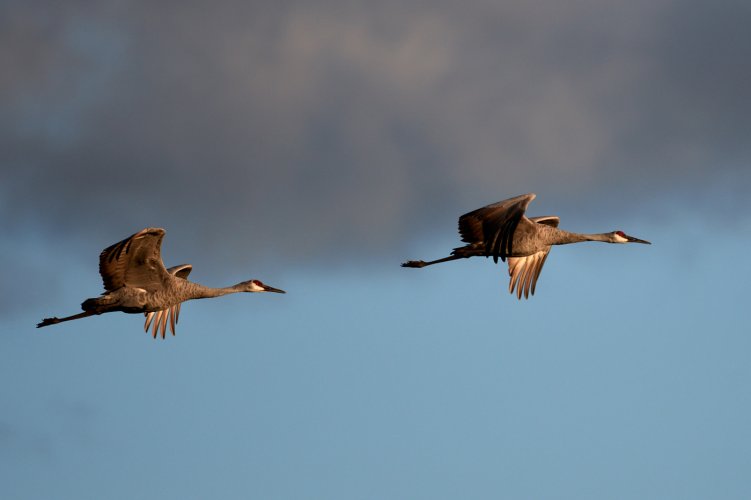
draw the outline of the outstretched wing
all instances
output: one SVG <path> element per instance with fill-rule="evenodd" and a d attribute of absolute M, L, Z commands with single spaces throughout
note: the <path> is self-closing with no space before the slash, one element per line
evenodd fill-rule
<path fill-rule="evenodd" d="M 155 339 L 160 331 L 163 339 L 166 337 L 166 333 L 168 321 L 173 337 L 175 334 L 175 325 L 178 324 L 181 302 L 166 309 L 158 311 L 144 313 L 145 319 L 144 331 L 148 333 L 149 327 L 153 324 L 152 334 Z M 184 265 L 174 266 L 167 269 L 167 272 L 181 279 L 186 279 L 192 270 L 192 265 L 188 264 L 182 264 Z"/>
<path fill-rule="evenodd" d="M 510 279 L 509 286 L 509 293 L 514 293 L 515 288 L 519 300 L 523 293 L 525 298 L 535 294 L 536 283 L 551 249 L 550 245 L 548 247 L 540 251 L 530 255 L 522 257 L 509 257 L 508 262 Z M 530 217 L 531 222 L 557 227 L 560 221 L 559 217 L 556 216 Z"/>
<path fill-rule="evenodd" d="M 529 193 L 489 205 L 463 215 L 459 218 L 459 231 L 463 241 L 467 243 L 483 243 L 485 247 L 485 256 L 492 255 L 495 263 L 500 258 L 505 261 L 507 257 L 511 255 L 513 250 L 513 235 L 529 204 L 537 195 Z"/>
<path fill-rule="evenodd" d="M 156 338 L 160 332 L 163 340 L 166 336 L 168 320 L 169 322 L 169 326 L 173 336 L 175 335 L 175 327 L 178 322 L 181 306 L 181 302 L 175 305 L 159 311 L 144 313 L 146 318 L 145 319 L 144 331 L 148 333 L 149 327 L 153 325 L 152 332 L 153 338 Z"/>
<path fill-rule="evenodd" d="M 509 286 L 509 293 L 513 293 L 516 287 L 517 298 L 521 300 L 522 294 L 527 298 L 535 293 L 536 283 L 545 262 L 550 251 L 550 246 L 548 248 L 530 255 L 522 257 L 509 257 L 508 262 L 510 279 Z"/>
<path fill-rule="evenodd" d="M 109 292 L 125 286 L 130 286 L 144 289 L 150 292 L 157 291 L 169 277 L 161 259 L 160 248 L 165 232 L 162 228 L 147 228 L 103 250 L 100 256 L 99 270 L 102 277 L 105 290 Z"/>

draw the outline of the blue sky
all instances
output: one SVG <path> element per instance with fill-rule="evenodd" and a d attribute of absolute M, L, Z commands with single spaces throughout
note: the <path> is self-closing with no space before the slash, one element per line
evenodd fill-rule
<path fill-rule="evenodd" d="M 0 285 L 0 493 L 9 498 L 260 498 L 264 499 L 747 498 L 751 495 L 748 299 L 751 192 L 750 8 L 743 2 L 644 1 L 600 2 L 237 2 L 223 0 L 208 7 L 198 2 L 50 2 L 45 9 L 12 0 L 0 8 L 0 192 L 3 275 Z M 289 293 L 240 295 L 185 304 L 176 337 L 155 340 L 143 333 L 141 316 L 110 314 L 35 330 L 43 317 L 76 313 L 81 301 L 102 291 L 96 260 L 101 249 L 146 226 L 165 227 L 164 264 L 193 263 L 192 279 L 216 287 L 256 277 Z M 582 232 L 619 230 L 653 242 L 653 246 L 584 244 L 553 248 L 532 299 L 520 302 L 507 293 L 507 270 L 481 258 L 416 270 L 398 267 L 403 260 L 441 258 L 459 243 L 455 222 L 461 213 L 528 191 L 538 193 L 529 215 L 560 215 L 562 228 Z"/>

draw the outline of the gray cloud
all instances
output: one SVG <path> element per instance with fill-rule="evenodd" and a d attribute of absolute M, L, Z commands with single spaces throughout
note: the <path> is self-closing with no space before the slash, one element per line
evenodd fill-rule
<path fill-rule="evenodd" d="M 694 203 L 709 182 L 725 183 L 742 209 L 748 209 L 751 109 L 749 8 L 742 2 L 627 1 L 607 4 L 593 1 L 565 2 L 343 2 L 323 0 L 316 2 L 215 2 L 210 9 L 200 2 L 84 3 L 49 4 L 47 10 L 13 1 L 1 17 L 0 54 L 3 116 L 0 120 L 3 204 L 6 228 L 31 223 L 59 236 L 71 232 L 93 245 L 120 238 L 146 225 L 167 226 L 176 249 L 184 245 L 201 254 L 241 263 L 262 255 L 270 259 L 321 259 L 325 255 L 402 248 L 408 232 L 486 202 L 533 190 L 575 211 L 582 199 L 609 200 L 614 210 L 627 210 L 634 199 L 649 203 L 666 196 L 678 204 Z"/>

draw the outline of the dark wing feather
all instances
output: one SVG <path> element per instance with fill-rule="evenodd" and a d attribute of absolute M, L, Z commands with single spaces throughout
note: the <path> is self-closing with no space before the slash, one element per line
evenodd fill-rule
<path fill-rule="evenodd" d="M 100 263 L 99 268 L 106 291 L 113 291 L 124 286 L 129 286 L 141 288 L 151 292 L 158 290 L 169 277 L 161 259 L 160 248 L 165 232 L 162 228 L 147 228 L 103 250 L 100 256 Z"/>
<path fill-rule="evenodd" d="M 496 263 L 499 257 L 504 260 L 513 253 L 513 235 L 529 204 L 537 195 L 529 193 L 489 205 L 463 215 L 459 218 L 459 231 L 463 241 L 467 243 L 484 243 L 486 256 L 492 256 Z"/>

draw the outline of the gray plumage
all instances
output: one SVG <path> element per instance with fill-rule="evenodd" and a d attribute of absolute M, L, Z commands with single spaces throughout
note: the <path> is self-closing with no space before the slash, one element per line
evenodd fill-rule
<path fill-rule="evenodd" d="M 467 245 L 455 248 L 448 257 L 432 261 L 406 261 L 401 267 L 419 268 L 443 262 L 476 256 L 493 257 L 494 262 L 508 260 L 510 280 L 508 292 L 513 293 L 515 289 L 518 298 L 534 295 L 537 281 L 552 246 L 587 241 L 598 241 L 610 243 L 651 243 L 627 235 L 620 230 L 607 233 L 584 234 L 565 231 L 558 228 L 560 219 L 556 216 L 534 217 L 528 218 L 525 213 L 530 202 L 537 196 L 533 192 L 495 203 L 462 215 L 459 219 L 459 231 L 461 238 Z"/>
<path fill-rule="evenodd" d="M 161 336 L 165 339 L 167 322 L 169 320 L 170 329 L 174 337 L 175 334 L 175 327 L 179 318 L 181 303 L 178 303 L 161 311 L 144 312 L 145 318 L 144 331 L 148 332 L 150 326 L 153 321 L 153 330 L 152 328 L 153 337 L 156 338 L 161 328 Z M 177 278 L 186 279 L 192 270 L 192 266 L 188 264 L 169 267 L 166 271 Z"/>
<path fill-rule="evenodd" d="M 109 312 L 142 313 L 146 315 L 145 331 L 153 320 L 153 337 L 161 331 L 162 338 L 166 337 L 167 320 L 174 335 L 181 304 L 187 300 L 216 297 L 238 292 L 267 292 L 286 293 L 264 284 L 258 280 L 245 281 L 229 287 L 212 288 L 188 281 L 187 277 L 192 269 L 191 265 L 181 265 L 166 269 L 161 258 L 161 244 L 166 231 L 160 228 L 147 228 L 107 248 L 100 253 L 99 268 L 105 290 L 102 296 L 85 300 L 81 305 L 84 312 L 63 318 L 47 318 L 37 324 L 38 328 L 66 321 Z"/>

